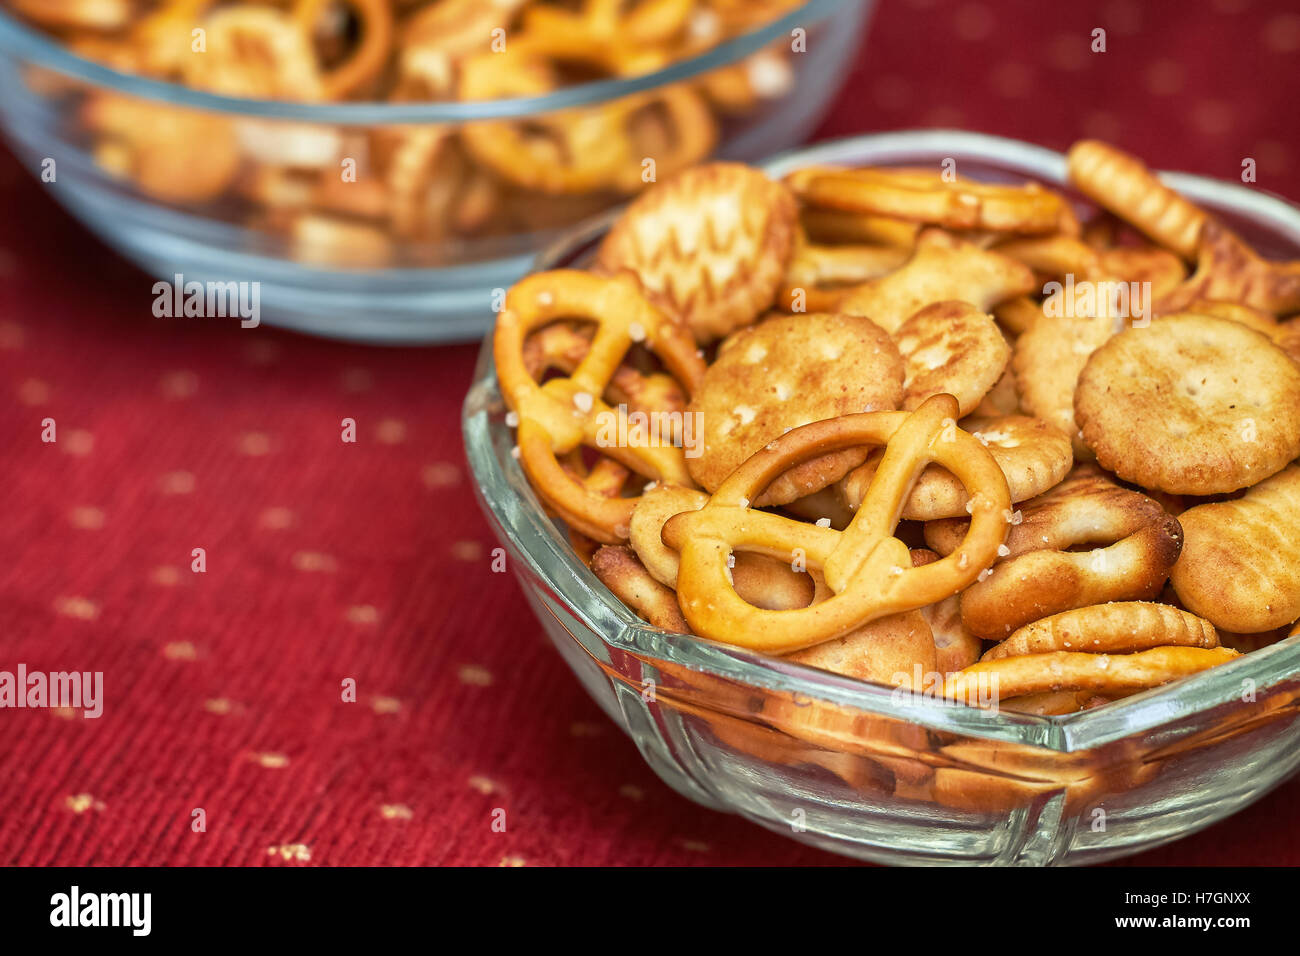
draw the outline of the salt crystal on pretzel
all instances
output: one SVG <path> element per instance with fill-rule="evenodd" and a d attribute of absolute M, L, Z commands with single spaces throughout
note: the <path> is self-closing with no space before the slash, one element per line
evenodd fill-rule
<path fill-rule="evenodd" d="M 518 440 L 521 464 L 540 497 L 570 525 L 605 544 L 625 540 L 635 498 L 607 498 L 591 493 L 563 468 L 558 458 L 582 446 L 592 448 L 650 479 L 691 485 L 682 450 L 670 444 L 636 441 L 623 444 L 608 441 L 611 421 L 616 435 L 629 435 L 626 409 L 611 409 L 602 398 L 633 343 L 629 327 L 636 323 L 645 334 L 645 344 L 689 393 L 697 386 L 705 368 L 688 334 L 646 300 L 635 283 L 627 277 L 607 278 L 573 270 L 559 270 L 531 275 L 510 288 L 494 334 L 494 355 L 501 392 L 508 406 L 519 414 Z M 590 347 L 571 374 L 538 384 L 529 373 L 524 352 L 527 335 L 559 319 L 595 321 L 597 328 Z M 574 397 L 581 394 L 592 398 L 587 412 L 575 406 Z"/>
<path fill-rule="evenodd" d="M 1022 416 L 994 416 L 962 419 L 961 427 L 971 433 L 987 447 L 1006 477 L 1012 502 L 1026 501 L 1046 492 L 1064 479 L 1073 462 L 1069 439 L 1057 428 L 1041 420 Z M 947 518 L 965 518 L 969 497 L 958 480 L 943 469 L 932 466 L 921 474 L 906 501 L 902 513 L 904 519 L 926 521 Z M 878 450 L 871 453 L 863 464 L 847 475 L 837 485 L 842 500 L 851 512 L 856 510 L 867 493 L 882 456 Z"/>

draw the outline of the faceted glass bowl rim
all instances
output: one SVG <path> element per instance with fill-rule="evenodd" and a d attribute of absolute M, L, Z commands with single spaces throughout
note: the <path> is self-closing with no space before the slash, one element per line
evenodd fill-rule
<path fill-rule="evenodd" d="M 502 405 L 494 372 L 491 334 L 485 340 L 463 409 L 463 428 L 468 460 L 480 499 L 495 523 L 533 571 L 610 648 L 728 680 L 805 699 L 824 700 L 869 716 L 884 716 L 935 730 L 1065 752 L 1096 748 L 1239 700 L 1244 683 L 1251 680 L 1258 694 L 1300 673 L 1300 635 L 1288 638 L 1232 662 L 1089 711 L 1057 718 L 981 710 L 848 678 L 697 637 L 671 633 L 650 626 L 614 597 L 574 555 L 568 542 L 544 512 L 513 460 L 503 461 L 494 450 L 493 433 L 507 427 L 500 420 Z M 915 162 L 952 156 L 994 165 L 1005 171 L 1064 186 L 1067 161 L 1062 153 L 1016 140 L 963 131 L 917 130 L 855 136 L 785 153 L 761 165 L 773 177 L 812 164 Z M 1300 210 L 1282 199 L 1237 185 L 1190 174 L 1160 173 L 1162 180 L 1200 204 L 1254 220 L 1300 247 Z M 567 236 L 537 258 L 537 269 L 553 268 L 598 237 L 618 214 L 616 209 Z M 521 494 L 505 470 L 513 472 Z"/>
<path fill-rule="evenodd" d="M 540 96 L 472 102 L 406 103 L 365 102 L 318 104 L 228 97 L 187 88 L 183 85 L 120 72 L 72 53 L 60 43 L 0 9 L 0 49 L 12 55 L 97 86 L 131 96 L 209 111 L 253 117 L 360 126 L 421 123 L 430 124 L 521 117 L 603 102 L 671 84 L 728 65 L 755 52 L 797 27 L 810 26 L 827 18 L 851 0 L 807 0 L 801 6 L 767 24 L 662 69 L 638 76 L 579 84 Z M 869 7 L 875 0 L 859 0 Z"/>

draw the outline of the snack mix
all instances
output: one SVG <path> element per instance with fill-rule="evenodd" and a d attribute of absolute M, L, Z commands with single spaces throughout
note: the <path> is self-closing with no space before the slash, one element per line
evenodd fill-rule
<path fill-rule="evenodd" d="M 77 132 L 101 169 L 147 197 L 248 227 L 303 263 L 353 268 L 444 264 L 528 251 L 536 241 L 506 248 L 500 243 L 577 222 L 709 157 L 724 135 L 791 91 L 796 80 L 787 38 L 722 68 L 618 99 L 513 118 L 419 125 L 353 126 L 268 119 L 194 109 L 126 96 L 36 68 L 27 70 L 27 85 L 46 95 L 76 97 Z M 550 0 L 4 0 L 19 17 L 53 35 L 74 53 L 115 69 L 222 96 L 307 103 L 473 101 L 538 97 L 593 80 L 627 78 L 654 72 L 759 28 L 800 6 L 795 0 Z M 466 243 L 495 240 L 478 255 Z M 644 157 L 654 157 L 653 176 L 644 171 Z"/>
<path fill-rule="evenodd" d="M 1300 317 L 1300 262 L 1266 261 L 1216 218 L 1166 187 L 1139 161 L 1104 143 L 1082 141 L 1068 152 L 1069 184 L 1098 207 L 1084 222 L 1067 195 L 1036 183 L 987 185 L 935 168 L 803 168 L 778 181 L 733 162 L 699 165 L 649 189 L 631 203 L 594 252 L 590 267 L 534 273 L 509 290 L 494 333 L 496 370 L 521 468 L 546 510 L 564 520 L 574 548 L 604 585 L 650 624 L 897 688 L 936 691 L 944 700 L 1041 715 L 1073 714 L 1224 663 L 1300 630 Z"/>

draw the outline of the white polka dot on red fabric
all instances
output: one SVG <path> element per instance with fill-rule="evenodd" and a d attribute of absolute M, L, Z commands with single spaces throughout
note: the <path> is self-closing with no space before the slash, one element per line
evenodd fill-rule
<path fill-rule="evenodd" d="M 496 782 L 486 776 L 480 775 L 474 775 L 468 778 L 467 783 L 471 788 L 484 795 L 489 795 L 497 792 L 499 788 Z"/>
<path fill-rule="evenodd" d="M 53 605 L 56 613 L 62 616 L 85 620 L 93 620 L 98 617 L 100 609 L 98 603 L 90 599 L 79 596 L 64 596 L 56 598 Z"/>
<path fill-rule="evenodd" d="M 621 785 L 618 792 L 622 796 L 628 799 L 639 801 L 644 798 L 644 792 L 640 787 L 630 784 Z"/>
<path fill-rule="evenodd" d="M 426 466 L 422 469 L 421 476 L 422 480 L 427 487 L 434 489 L 450 487 L 459 483 L 461 476 L 460 469 L 455 465 L 449 462 L 437 462 Z"/>
<path fill-rule="evenodd" d="M 373 624 L 377 622 L 379 617 L 378 610 L 372 605 L 365 604 L 349 606 L 345 612 L 345 619 L 351 623 L 358 624 Z"/>
<path fill-rule="evenodd" d="M 995 22 L 993 14 L 989 8 L 981 3 L 966 3 L 959 7 L 953 15 L 953 24 L 958 36 L 964 40 L 977 41 L 986 39 L 993 33 Z"/>
<path fill-rule="evenodd" d="M 369 390 L 373 384 L 373 374 L 366 368 L 351 368 L 344 371 L 341 378 L 344 390 L 357 393 Z"/>
<path fill-rule="evenodd" d="M 1207 136 L 1219 136 L 1228 133 L 1234 125 L 1235 110 L 1233 104 L 1220 100 L 1205 100 L 1193 105 L 1190 114 L 1191 122 L 1198 131 Z"/>
<path fill-rule="evenodd" d="M 51 398 L 52 390 L 48 383 L 38 379 L 30 378 L 23 381 L 19 386 L 17 391 L 18 399 L 22 404 L 30 406 L 37 406 L 47 403 Z"/>
<path fill-rule="evenodd" d="M 186 370 L 170 371 L 162 377 L 159 384 L 160 391 L 165 397 L 173 399 L 187 398 L 192 396 L 198 391 L 199 379 L 195 373 Z"/>
<path fill-rule="evenodd" d="M 880 78 L 872 85 L 872 94 L 874 102 L 882 108 L 893 110 L 905 108 L 911 100 L 912 96 L 908 83 L 903 77 L 891 74 Z"/>
<path fill-rule="evenodd" d="M 1251 0 L 1211 0 L 1212 7 L 1216 12 L 1227 15 L 1236 15 L 1245 12 L 1249 7 Z"/>
<path fill-rule="evenodd" d="M 90 455 L 94 447 L 94 437 L 92 433 L 81 429 L 74 429 L 59 437 L 58 443 L 68 454 L 80 457 L 84 457 Z"/>
<path fill-rule="evenodd" d="M 190 472 L 181 470 L 168 473 L 163 476 L 160 482 L 161 491 L 165 494 L 172 495 L 183 495 L 192 493 L 196 485 L 196 477 Z"/>
<path fill-rule="evenodd" d="M 0 321 L 0 349 L 15 350 L 22 348 L 24 341 L 24 330 L 17 322 L 7 321 Z"/>
<path fill-rule="evenodd" d="M 1107 140 L 1114 140 L 1119 138 L 1121 131 L 1121 122 L 1115 114 L 1105 110 L 1095 110 L 1086 114 L 1081 121 L 1081 129 L 1085 137 Z"/>
<path fill-rule="evenodd" d="M 922 118 L 923 125 L 945 128 L 956 128 L 962 126 L 964 115 L 961 110 L 954 106 L 948 105 L 939 105 L 926 112 Z"/>
<path fill-rule="evenodd" d="M 291 526 L 295 520 L 293 514 L 288 508 L 280 507 L 271 507 L 263 510 L 259 516 L 259 525 L 265 529 L 282 530 Z"/>
<path fill-rule="evenodd" d="M 399 444 L 405 441 L 407 433 L 406 423 L 396 419 L 387 418 L 380 421 L 376 428 L 376 439 L 383 444 Z"/>
<path fill-rule="evenodd" d="M 1033 90 L 1034 76 L 1033 72 L 1026 64 L 1015 61 L 1006 61 L 995 66 L 990 75 L 990 82 L 994 90 L 1002 96 L 1009 98 L 1020 98 L 1028 95 Z"/>
<path fill-rule="evenodd" d="M 1264 140 L 1257 143 L 1252 154 L 1261 170 L 1273 174 L 1283 173 L 1289 170 L 1291 165 L 1291 155 L 1289 150 L 1282 144 L 1272 140 Z"/>
<path fill-rule="evenodd" d="M 268 340 L 260 339 L 248 344 L 245 349 L 246 360 L 253 365 L 269 365 L 278 359 L 280 352 L 279 346 L 275 343 Z"/>
<path fill-rule="evenodd" d="M 1047 61 L 1056 68 L 1068 71 L 1076 71 L 1085 67 L 1091 54 L 1091 35 L 1082 32 L 1078 34 L 1061 34 L 1052 39 L 1047 46 Z"/>
<path fill-rule="evenodd" d="M 1272 18 L 1265 24 L 1262 35 L 1263 46 L 1272 51 L 1283 53 L 1292 53 L 1300 50 L 1300 14 L 1284 13 Z"/>
<path fill-rule="evenodd" d="M 453 543 L 451 550 L 452 556 L 458 560 L 468 562 L 476 561 L 482 558 L 484 551 L 483 545 L 479 542 L 474 540 L 463 540 Z"/>
<path fill-rule="evenodd" d="M 198 655 L 196 647 L 189 641 L 178 641 L 165 644 L 162 649 L 163 658 L 174 661 L 193 661 L 197 659 Z"/>
<path fill-rule="evenodd" d="M 1142 21 L 1142 12 L 1139 4 L 1131 0 L 1112 0 L 1104 9 L 1098 26 L 1123 35 L 1133 35 L 1141 31 Z"/>
<path fill-rule="evenodd" d="M 173 586 L 179 583 L 181 578 L 181 572 L 176 566 L 165 565 L 154 568 L 150 575 L 151 582 L 161 586 Z"/>
<path fill-rule="evenodd" d="M 238 448 L 241 454 L 253 457 L 265 456 L 271 451 L 272 443 L 270 436 L 261 432 L 247 432 L 240 436 L 238 442 Z"/>
<path fill-rule="evenodd" d="M 477 665 L 464 665 L 458 669 L 458 677 L 461 682 L 473 686 L 487 687 L 493 683 L 493 675 L 487 669 Z"/>
<path fill-rule="evenodd" d="M 1161 59 L 1153 62 L 1144 72 L 1144 82 L 1148 91 L 1156 95 L 1172 95 L 1177 93 L 1184 87 L 1186 69 L 1176 61 L 1168 59 Z"/>
<path fill-rule="evenodd" d="M 320 572 L 329 573 L 337 570 L 337 562 L 332 556 L 320 552 L 310 551 L 300 551 L 293 554 L 291 561 L 293 566 L 297 570 L 307 572 Z"/>
<path fill-rule="evenodd" d="M 97 530 L 103 527 L 106 519 L 105 514 L 101 509 L 91 506 L 80 506 L 72 509 L 69 515 L 69 523 L 75 528 L 83 530 Z"/>

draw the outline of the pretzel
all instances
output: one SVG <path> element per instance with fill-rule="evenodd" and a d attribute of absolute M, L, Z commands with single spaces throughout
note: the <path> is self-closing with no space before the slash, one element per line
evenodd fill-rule
<path fill-rule="evenodd" d="M 137 187 L 147 195 L 164 201 L 203 202 L 219 196 L 235 179 L 241 161 L 232 123 L 219 115 L 158 104 L 108 93 L 90 95 L 81 107 L 81 121 L 102 135 L 101 144 L 119 147 L 120 172 L 131 177 Z"/>
<path fill-rule="evenodd" d="M 618 434 L 626 428 L 626 411 L 607 407 L 602 397 L 633 342 L 643 340 L 689 393 L 703 375 L 703 365 L 689 337 L 645 299 L 633 280 L 626 278 L 607 279 L 572 270 L 560 270 L 527 276 L 509 291 L 494 334 L 494 357 L 502 393 L 508 406 L 519 415 L 518 438 L 521 465 L 540 497 L 570 525 L 604 544 L 626 539 L 635 498 L 606 498 L 591 493 L 564 470 L 557 458 L 584 444 L 654 480 L 691 484 L 682 450 L 670 446 L 640 447 L 601 447 L 600 419 L 612 415 L 620 422 Z M 538 385 L 526 370 L 523 346 L 529 333 L 558 319 L 575 317 L 595 322 L 598 327 L 589 350 L 571 374 Z"/>
<path fill-rule="evenodd" d="M 809 239 L 818 243 L 851 243 L 888 245 L 906 250 L 912 250 L 922 229 L 922 224 L 895 218 L 843 212 L 838 210 L 822 209 L 806 206 L 799 211 L 799 220 Z"/>
<path fill-rule="evenodd" d="M 1278 315 L 1283 315 L 1300 310 L 1300 261 L 1278 262 L 1262 259 L 1239 237 L 1216 220 L 1207 219 L 1200 231 L 1196 270 L 1193 275 L 1156 299 L 1152 307 L 1157 315 L 1182 311 L 1197 299 L 1228 300 Z"/>
<path fill-rule="evenodd" d="M 1179 522 L 1148 496 L 1116 486 L 1095 466 L 1085 465 L 1046 494 L 1020 506 L 1021 522 L 1012 526 L 1003 555 L 989 574 L 961 594 L 963 623 L 974 633 L 986 639 L 1001 639 L 1029 622 L 1066 610 L 1116 600 L 1143 600 L 1157 597 L 1183 546 Z M 926 543 L 940 554 L 948 554 L 966 527 L 962 519 L 926 523 Z M 1082 545 L 1093 545 L 1092 551 L 1070 551 Z"/>
<path fill-rule="evenodd" d="M 183 63 L 185 82 L 193 88 L 228 96 L 262 99 L 284 99 L 310 102 L 324 100 L 326 92 L 318 61 L 306 32 L 288 13 L 271 8 L 242 3 L 218 9 L 205 19 L 206 50 L 203 54 L 190 56 Z"/>
<path fill-rule="evenodd" d="M 1158 243 L 1189 259 L 1196 257 L 1201 230 L 1208 218 L 1203 211 L 1166 186 L 1139 160 L 1107 144 L 1096 141 L 1082 141 L 1072 146 L 1067 155 L 1069 181 L 1084 194 L 1104 208 L 1127 220 Z"/>
<path fill-rule="evenodd" d="M 985 313 L 997 303 L 1034 289 L 1032 270 L 1015 260 L 998 253 L 979 249 L 976 245 L 933 228 L 920 233 L 912 258 L 899 269 L 885 276 L 857 285 L 839 301 L 839 311 L 868 317 L 890 333 L 895 332 L 908 318 L 927 305 L 946 300 L 966 301 Z"/>
<path fill-rule="evenodd" d="M 662 529 L 667 520 L 679 513 L 697 510 L 707 504 L 708 496 L 697 490 L 669 484 L 659 484 L 643 491 L 633 512 L 630 524 L 630 544 L 650 575 L 665 586 L 676 588 L 680 558 L 662 542 Z M 732 568 L 732 578 L 739 594 L 756 606 L 774 610 L 807 606 L 814 597 L 815 585 L 810 575 L 793 570 L 790 563 L 754 553 L 737 553 Z"/>
<path fill-rule="evenodd" d="M 25 17 L 45 26 L 58 29 L 74 28 L 107 31 L 121 28 L 127 25 L 133 15 L 131 0 L 10 0 L 13 7 Z"/>
<path fill-rule="evenodd" d="M 1053 651 L 1080 651 L 1090 653 L 1127 654 L 1162 646 L 1219 647 L 1219 639 L 1214 627 L 1207 621 L 1185 611 L 1163 604 L 1144 602 L 1113 602 L 1069 610 L 1033 622 L 1019 629 L 983 655 L 985 661 Z"/>
<path fill-rule="evenodd" d="M 550 194 L 597 191 L 606 188 L 632 166 L 639 172 L 640 157 L 633 157 L 622 127 L 643 98 L 633 96 L 613 103 L 561 111 L 534 117 L 528 124 L 512 121 L 475 121 L 462 126 L 460 134 L 467 149 L 481 162 L 512 183 Z M 515 44 L 502 52 L 489 52 L 467 59 L 462 66 L 459 91 L 462 99 L 475 101 L 546 94 L 559 84 L 548 63 Z"/>
<path fill-rule="evenodd" d="M 321 82 L 325 99 L 340 99 L 372 82 L 382 71 L 387 63 L 394 36 L 393 10 L 389 0 L 346 0 L 360 25 L 360 43 L 341 64 L 322 73 Z M 312 34 L 322 15 L 336 0 L 295 0 L 294 17 L 308 35 Z"/>
<path fill-rule="evenodd" d="M 1006 534 L 1010 500 L 1005 479 L 987 450 L 975 439 L 953 425 L 957 400 L 940 394 L 912 413 L 880 412 L 848 415 L 794 429 L 752 456 L 723 483 L 703 509 L 674 517 L 664 526 L 663 541 L 680 553 L 679 602 L 691 627 L 704 637 L 775 653 L 796 651 L 846 634 L 876 619 L 935 603 L 965 587 L 992 561 Z M 868 498 L 845 532 L 802 524 L 778 515 L 750 510 L 748 506 L 774 478 L 801 462 L 833 450 L 866 444 L 889 445 Z M 967 538 L 953 554 L 935 563 L 914 569 L 906 546 L 892 536 L 904 500 L 916 476 L 931 461 L 943 465 L 959 477 L 972 495 L 972 524 Z M 778 611 L 758 609 L 738 596 L 728 576 L 727 557 L 736 550 L 756 551 L 786 561 L 800 549 L 806 556 L 806 567 L 823 575 L 828 595 L 806 608 Z"/>
<path fill-rule="evenodd" d="M 1038 419 L 1021 416 L 973 417 L 962 420 L 962 427 L 985 445 L 1005 475 L 1013 502 L 1026 501 L 1046 492 L 1064 479 L 1073 462 L 1069 439 L 1055 427 Z M 932 521 L 945 518 L 965 518 L 969 497 L 959 481 L 941 468 L 932 466 L 921 473 L 903 507 L 902 517 L 909 520 Z M 881 459 L 880 450 L 871 453 L 863 464 L 844 477 L 836 487 L 843 502 L 850 512 L 856 511 L 867 494 Z"/>
<path fill-rule="evenodd" d="M 1068 221 L 1063 197 L 1032 182 L 1018 187 L 957 180 L 947 182 L 936 173 L 874 168 L 836 170 L 814 167 L 794 172 L 786 179 L 805 203 L 855 213 L 887 216 L 942 226 L 949 229 L 1037 234 L 1058 232 Z"/>
<path fill-rule="evenodd" d="M 1109 694 L 1148 689 L 1230 661 L 1241 655 L 1231 649 L 1176 646 L 1153 648 L 1135 653 L 1111 655 L 1061 651 L 1007 657 L 979 662 L 945 679 L 943 693 L 945 697 L 974 704 L 992 693 L 998 698 L 1013 698 L 1062 690 L 1089 690 Z"/>

